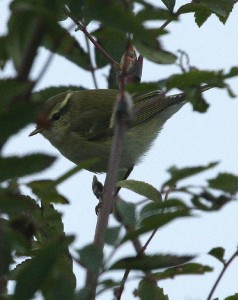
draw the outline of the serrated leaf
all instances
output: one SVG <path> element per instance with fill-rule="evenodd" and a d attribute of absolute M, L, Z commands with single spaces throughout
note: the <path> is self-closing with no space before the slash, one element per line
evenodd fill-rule
<path fill-rule="evenodd" d="M 177 13 L 178 15 L 183 14 L 197 12 L 210 12 L 210 9 L 206 6 L 200 3 L 188 3 L 184 5 L 183 5 L 178 9 Z"/>
<path fill-rule="evenodd" d="M 122 180 L 124 181 L 119 181 L 117 184 L 117 186 L 128 189 L 149 199 L 155 201 L 160 201 L 162 200 L 160 192 L 154 187 L 151 185 L 145 182 L 133 180 Z"/>
<path fill-rule="evenodd" d="M 224 264 L 225 263 L 224 259 L 225 249 L 221 247 L 217 247 L 212 249 L 207 253 L 209 254 L 217 259 Z"/>
<path fill-rule="evenodd" d="M 219 190 L 232 194 L 234 194 L 238 192 L 238 176 L 232 174 L 226 173 L 219 173 L 217 177 L 213 179 L 208 180 L 209 186 L 211 188 Z"/>
<path fill-rule="evenodd" d="M 168 10 L 172 12 L 174 8 L 176 0 L 162 0 L 162 1 L 164 4 L 168 9 Z"/>
<path fill-rule="evenodd" d="M 79 250 L 78 251 L 80 255 L 80 260 L 81 262 L 88 270 L 97 272 L 101 267 L 102 266 L 103 256 L 102 250 L 96 245 L 90 244 Z"/>
<path fill-rule="evenodd" d="M 30 197 L 28 196 L 15 194 L 3 189 L 0 189 L 0 211 L 8 214 L 15 213 L 15 214 L 24 212 L 25 213 L 29 213 L 33 211 L 37 206 L 35 201 Z"/>
<path fill-rule="evenodd" d="M 182 264 L 187 262 L 193 259 L 195 257 L 193 256 L 186 256 L 166 255 L 143 255 L 145 256 L 133 257 L 126 257 L 118 261 L 109 268 L 113 270 L 118 269 L 125 269 L 142 270 L 146 271 L 148 270 L 152 270 L 156 269 L 169 267 Z"/>
<path fill-rule="evenodd" d="M 199 12 L 195 12 L 195 21 L 199 28 L 200 27 L 208 20 L 208 19 L 211 15 L 211 12 L 207 11 L 201 12 L 200 10 Z"/>
<path fill-rule="evenodd" d="M 171 177 L 170 179 L 163 184 L 163 187 L 168 186 L 172 186 L 176 184 L 179 181 L 192 176 L 210 169 L 215 167 L 216 165 L 217 167 L 218 162 L 214 162 L 210 163 L 206 166 L 201 166 L 182 168 L 180 169 L 175 166 L 170 167 L 167 171 L 168 171 Z"/>
<path fill-rule="evenodd" d="M 0 182 L 8 180 L 12 178 L 12 179 L 25 176 L 30 175 L 34 173 L 40 172 L 44 170 L 50 166 L 55 160 L 55 158 L 51 156 L 43 154 L 30 154 L 32 155 L 21 156 L 23 157 L 14 156 L 2 158 L 0 158 Z"/>
<path fill-rule="evenodd" d="M 27 184 L 32 190 L 33 193 L 39 197 L 44 204 L 54 203 L 63 204 L 67 204 L 70 202 L 64 196 L 58 193 L 55 186 L 55 182 L 51 180 L 42 180 L 38 181 L 33 181 Z"/>
<path fill-rule="evenodd" d="M 211 267 L 206 265 L 202 265 L 198 263 L 190 263 L 186 264 L 176 267 L 169 268 L 162 272 L 154 273 L 153 274 L 156 280 L 171 279 L 172 279 L 176 276 L 181 275 L 201 275 L 207 272 L 209 272 L 213 271 L 213 267 L 212 269 Z"/>
<path fill-rule="evenodd" d="M 14 299 L 19 300 L 25 300 L 32 299 L 35 292 L 41 289 L 51 274 L 53 268 L 58 259 L 60 259 L 64 252 L 68 243 L 64 240 L 57 240 L 50 243 L 42 249 L 38 251 L 37 255 L 18 273 L 16 287 L 14 293 Z"/>

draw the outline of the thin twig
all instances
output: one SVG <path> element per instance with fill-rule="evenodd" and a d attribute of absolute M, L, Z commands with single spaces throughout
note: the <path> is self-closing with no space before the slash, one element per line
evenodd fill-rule
<path fill-rule="evenodd" d="M 98 86 L 95 73 L 95 67 L 93 66 L 92 57 L 91 49 L 89 44 L 89 40 L 87 36 L 85 34 L 85 40 L 86 44 L 89 57 L 90 65 L 90 69 L 94 85 L 95 89 L 98 89 Z"/>
<path fill-rule="evenodd" d="M 238 250 L 235 251 L 235 252 L 226 263 L 225 263 L 223 268 L 217 279 L 214 284 L 207 298 L 207 300 L 210 300 L 211 299 L 214 292 L 219 283 L 223 276 L 225 272 L 229 266 L 238 254 Z"/>
<path fill-rule="evenodd" d="M 113 66 L 115 66 L 119 64 L 102 48 L 98 43 L 90 34 L 87 30 L 77 19 L 73 17 L 68 9 L 68 8 L 65 7 L 64 10 L 65 14 L 74 21 L 74 22 L 78 27 L 78 29 L 82 31 L 86 36 L 94 45 L 102 54 Z"/>
<path fill-rule="evenodd" d="M 108 224 L 109 216 L 111 212 L 113 205 L 115 186 L 117 180 L 117 176 L 120 163 L 123 146 L 123 142 L 127 126 L 126 116 L 125 118 L 117 118 L 117 121 L 115 125 L 115 133 L 113 139 L 111 152 L 109 160 L 108 170 L 103 191 L 103 203 L 101 208 L 99 209 L 97 222 L 94 239 L 94 244 L 103 250 L 104 244 L 104 237 Z M 85 286 L 90 287 L 90 293 L 87 298 L 91 300 L 95 299 L 96 289 L 99 272 L 93 272 L 88 270 L 87 273 Z"/>

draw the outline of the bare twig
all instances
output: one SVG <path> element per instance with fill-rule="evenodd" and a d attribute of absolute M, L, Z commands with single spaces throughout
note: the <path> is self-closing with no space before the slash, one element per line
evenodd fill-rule
<path fill-rule="evenodd" d="M 226 263 L 225 263 L 223 268 L 217 279 L 214 284 L 207 298 L 207 300 L 210 300 L 212 297 L 215 290 L 223 276 L 225 272 L 229 266 L 235 258 L 237 255 L 238 257 L 238 250 L 235 251 L 235 252 Z"/>
<path fill-rule="evenodd" d="M 98 86 L 95 73 L 95 67 L 93 66 L 92 57 L 91 49 L 89 44 L 89 40 L 87 36 L 85 36 L 85 40 L 86 44 L 89 57 L 90 63 L 90 69 L 94 85 L 95 89 L 98 89 Z"/>
<path fill-rule="evenodd" d="M 117 66 L 119 64 L 101 47 L 98 43 L 90 34 L 87 30 L 85 26 L 84 26 L 75 18 L 72 15 L 67 7 L 65 7 L 64 10 L 65 14 L 74 21 L 74 23 L 78 26 L 78 30 L 81 30 L 85 35 L 94 45 L 102 54 L 113 66 Z"/>

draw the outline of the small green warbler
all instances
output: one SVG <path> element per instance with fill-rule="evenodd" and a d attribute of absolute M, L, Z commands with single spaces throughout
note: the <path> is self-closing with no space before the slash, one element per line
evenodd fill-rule
<path fill-rule="evenodd" d="M 96 90 L 85 90 L 61 93 L 47 100 L 44 105 L 41 115 L 49 122 L 50 126 L 44 126 L 38 122 L 36 129 L 29 135 L 31 136 L 40 133 L 69 160 L 77 164 L 85 160 L 93 159 L 97 159 L 95 163 L 86 169 L 95 173 L 106 172 L 112 142 L 113 130 L 110 125 L 115 101 L 119 91 L 117 90 L 108 90 L 98 89 Z M 127 131 L 121 161 L 121 168 L 127 169 L 139 163 L 144 154 L 148 151 L 166 121 L 182 107 L 186 102 L 186 96 L 183 92 L 172 96 L 166 96 L 157 90 L 152 92 L 133 96 L 134 107 L 136 114 Z M 206 86 L 201 90 L 204 91 L 211 88 Z"/>

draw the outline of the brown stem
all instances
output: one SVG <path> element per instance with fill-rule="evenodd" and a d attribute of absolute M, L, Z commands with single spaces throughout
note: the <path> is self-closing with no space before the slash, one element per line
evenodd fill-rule
<path fill-rule="evenodd" d="M 210 300 L 211 299 L 214 292 L 219 283 L 223 276 L 225 272 L 231 263 L 235 258 L 238 254 L 238 250 L 235 251 L 235 252 L 227 262 L 225 263 L 223 268 L 217 279 L 214 284 L 207 298 L 207 300 Z"/>
<path fill-rule="evenodd" d="M 86 36 L 94 45 L 102 54 L 113 66 L 115 66 L 119 64 L 102 48 L 98 43 L 90 34 L 87 30 L 86 27 L 81 24 L 77 19 L 72 16 L 69 10 L 65 7 L 64 10 L 65 14 L 74 21 L 74 22 L 78 27 L 78 29 L 82 31 Z"/>
<path fill-rule="evenodd" d="M 111 212 L 113 205 L 115 186 L 117 180 L 117 176 L 120 163 L 124 137 L 127 127 L 127 118 L 126 116 L 123 118 L 117 118 L 117 121 L 115 125 L 115 134 L 113 138 L 112 147 L 110 156 L 109 161 L 108 170 L 103 191 L 103 203 L 101 208 L 99 209 L 97 222 L 94 239 L 94 244 L 98 246 L 102 250 L 104 246 L 104 237 L 108 224 L 109 216 Z M 86 286 L 90 288 L 89 294 L 87 298 L 89 300 L 95 299 L 97 282 L 99 274 L 99 272 L 92 272 L 88 270 L 86 278 Z"/>

